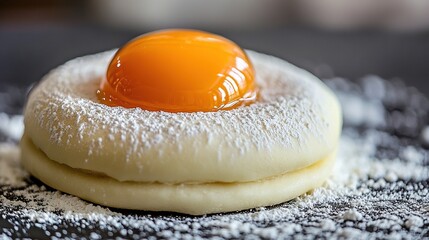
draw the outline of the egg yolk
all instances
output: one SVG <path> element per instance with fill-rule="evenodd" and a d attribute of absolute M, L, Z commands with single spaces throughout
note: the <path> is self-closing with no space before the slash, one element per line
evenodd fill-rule
<path fill-rule="evenodd" d="M 193 30 L 165 30 L 142 35 L 136 38 L 117 51 L 108 67 L 106 77 L 101 83 L 100 88 L 97 92 L 98 97 L 101 102 L 109 106 L 122 106 L 128 108 L 139 107 L 146 110 L 156 111 L 181 112 L 215 111 L 223 109 L 230 109 L 250 103 L 256 99 L 256 92 L 254 78 L 254 69 L 249 59 L 243 50 L 236 44 L 220 36 L 205 32 Z"/>

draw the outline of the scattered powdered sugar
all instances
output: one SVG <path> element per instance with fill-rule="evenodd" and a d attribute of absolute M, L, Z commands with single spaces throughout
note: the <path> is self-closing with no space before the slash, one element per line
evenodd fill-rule
<path fill-rule="evenodd" d="M 8 114 L 0 112 L 0 132 L 4 134 L 10 138 L 11 139 L 17 141 L 22 137 L 23 131 L 23 116 L 21 115 L 9 116 Z"/>
<path fill-rule="evenodd" d="M 234 213 L 218 214 L 196 217 L 171 213 L 152 213 L 104 208 L 48 188 L 28 175 L 19 164 L 19 151 L 17 146 L 11 143 L 0 144 L 0 239 L 19 238 L 25 237 L 54 239 L 86 237 L 92 239 L 119 238 L 163 238 L 188 239 L 213 238 L 281 239 L 293 236 L 298 239 L 329 238 L 372 239 L 378 238 L 391 239 L 413 239 L 427 237 L 429 233 L 429 163 L 426 149 L 421 147 L 418 137 L 428 122 L 427 116 L 423 112 L 408 120 L 418 123 L 411 132 L 405 131 L 404 135 L 397 134 L 398 129 L 405 129 L 390 122 L 393 106 L 398 116 L 419 108 L 428 108 L 423 105 L 408 105 L 401 108 L 393 104 L 391 99 L 386 100 L 387 93 L 375 96 L 365 93 L 365 86 L 373 83 L 367 79 L 359 84 L 353 84 L 346 80 L 333 79 L 328 81 L 337 93 L 341 92 L 345 98 L 350 91 L 351 98 L 356 98 L 383 109 L 384 118 L 376 124 L 370 115 L 367 119 L 365 109 L 357 108 L 360 121 L 348 121 L 345 115 L 345 127 L 341 138 L 338 159 L 331 176 L 324 185 L 303 196 L 283 204 Z M 374 84 L 388 88 L 389 82 L 377 78 Z M 354 101 L 342 101 L 344 109 L 353 107 L 346 104 Z M 378 96 L 378 101 L 370 100 Z"/>
<path fill-rule="evenodd" d="M 418 216 L 412 216 L 405 221 L 405 225 L 406 227 L 411 229 L 412 228 L 417 228 L 422 227 L 424 222 L 422 218 Z"/>
<path fill-rule="evenodd" d="M 355 209 L 351 208 L 353 209 L 350 209 L 341 214 L 341 218 L 345 220 L 357 221 L 362 220 L 363 217 L 361 213 L 360 213 Z"/>
<path fill-rule="evenodd" d="M 21 167 L 18 160 L 19 154 L 19 148 L 15 144 L 7 143 L 2 143 L 0 146 L 0 183 L 9 185 L 18 186 L 25 186 L 25 183 L 21 180 L 28 177 L 28 173 Z"/>
<path fill-rule="evenodd" d="M 328 84 L 335 89 L 342 90 L 335 92 L 340 102 L 344 106 L 348 106 L 342 108 L 344 121 L 351 125 L 355 126 L 364 125 L 370 127 L 377 127 L 385 125 L 385 109 L 382 102 L 382 96 L 384 96 L 384 82 L 379 82 L 378 78 L 371 77 L 374 81 L 368 81 L 369 77 L 364 79 L 363 90 L 361 91 L 353 91 L 360 86 L 358 86 L 351 83 L 348 80 L 340 78 L 331 79 Z M 362 91 L 365 91 L 371 96 L 366 98 Z M 370 86 L 371 82 L 376 87 Z"/>
<path fill-rule="evenodd" d="M 401 157 L 405 159 L 406 161 L 410 162 L 414 162 L 417 164 L 421 164 L 426 158 L 426 153 L 425 151 L 421 151 L 415 147 L 413 146 L 406 146 L 401 153 Z"/>

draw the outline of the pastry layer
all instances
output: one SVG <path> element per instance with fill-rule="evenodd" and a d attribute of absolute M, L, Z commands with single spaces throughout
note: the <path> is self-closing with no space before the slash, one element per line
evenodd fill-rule
<path fill-rule="evenodd" d="M 259 88 L 259 98 L 257 102 L 248 106 L 226 111 L 185 113 L 152 112 L 136 108 L 109 107 L 99 103 L 96 97 L 96 91 L 114 51 L 78 58 L 67 63 L 48 74 L 30 94 L 25 111 L 25 132 L 35 145 L 54 161 L 75 168 L 101 173 L 120 181 L 175 183 L 222 182 L 250 182 L 275 176 L 305 168 L 330 155 L 336 149 L 341 127 L 341 115 L 338 101 L 331 91 L 318 79 L 309 73 L 277 58 L 249 51 L 249 56 L 255 67 L 257 84 Z"/>
<path fill-rule="evenodd" d="M 242 210 L 257 207 L 277 204 L 287 201 L 305 193 L 310 190 L 321 185 L 328 176 L 335 161 L 335 151 L 331 152 L 328 156 L 305 168 L 274 177 L 257 181 L 247 182 L 220 183 L 181 184 L 146 183 L 142 182 L 121 182 L 109 177 L 90 174 L 50 160 L 43 152 L 34 145 L 28 137 L 24 136 L 21 142 L 22 156 L 22 163 L 30 173 L 48 185 L 54 188 L 92 202 L 111 207 L 153 211 L 171 211 L 195 215 Z"/>

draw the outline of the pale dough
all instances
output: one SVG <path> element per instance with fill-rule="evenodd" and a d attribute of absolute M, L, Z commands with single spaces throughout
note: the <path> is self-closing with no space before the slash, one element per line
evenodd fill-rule
<path fill-rule="evenodd" d="M 321 185 L 328 175 L 333 164 L 342 124 L 339 104 L 333 93 L 318 79 L 309 73 L 277 58 L 249 51 L 247 52 L 255 67 L 257 84 L 260 90 L 258 101 L 250 105 L 227 111 L 184 113 L 153 112 L 135 108 L 109 107 L 99 103 L 95 93 L 114 51 L 75 59 L 56 69 L 46 76 L 30 94 L 25 110 L 25 132 L 21 144 L 23 166 L 32 174 L 51 187 L 106 206 L 130 209 L 179 212 L 195 215 L 239 210 L 276 204 L 289 200 Z"/>
<path fill-rule="evenodd" d="M 26 169 L 43 182 L 54 188 L 92 202 L 107 206 L 119 208 L 155 211 L 170 211 L 196 215 L 242 210 L 256 207 L 273 205 L 287 201 L 321 185 L 328 176 L 335 161 L 335 152 L 330 154 L 323 159 L 308 167 L 271 178 L 252 182 L 234 183 L 177 184 L 126 182 L 121 182 L 109 177 L 86 173 L 55 162 L 47 158 L 45 154 L 35 147 L 25 135 L 21 142 L 23 164 Z"/>
<path fill-rule="evenodd" d="M 246 107 L 225 111 L 214 112 L 178 113 L 152 112 L 139 109 L 112 108 L 98 103 L 95 93 L 101 80 L 104 76 L 107 65 L 114 52 L 105 53 L 79 58 L 69 62 L 51 72 L 31 93 L 25 111 L 25 132 L 31 139 L 50 159 L 74 168 L 83 169 L 104 174 L 121 181 L 158 182 L 167 183 L 201 182 L 241 182 L 254 181 L 278 175 L 306 167 L 327 156 L 336 148 L 341 128 L 341 115 L 338 101 L 331 91 L 315 77 L 307 72 L 279 59 L 258 53 L 248 52 L 256 70 L 256 81 L 261 90 L 258 102 Z"/>

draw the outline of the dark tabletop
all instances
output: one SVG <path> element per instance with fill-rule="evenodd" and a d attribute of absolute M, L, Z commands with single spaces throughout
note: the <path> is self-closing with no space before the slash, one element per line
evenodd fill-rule
<path fill-rule="evenodd" d="M 415 86 L 422 92 L 429 96 L 429 32 L 415 33 L 394 33 L 369 31 L 353 32 L 336 32 L 297 28 L 286 28 L 243 32 L 239 31 L 214 31 L 235 41 L 243 47 L 278 56 L 311 71 L 322 78 L 341 77 L 357 80 L 368 74 L 375 74 L 387 79 L 401 78 L 408 86 Z M 51 69 L 75 57 L 118 47 L 133 37 L 145 32 L 102 28 L 92 25 L 58 23 L 13 25 L 0 23 L 0 95 L 7 93 L 10 102 L 1 104 L 7 109 L 0 109 L 0 113 L 18 114 L 22 109 L 25 87 L 37 81 Z M 386 83 L 391 94 L 400 96 L 381 99 L 386 110 L 385 119 L 386 125 L 378 129 L 388 141 L 382 140 L 377 147 L 376 156 L 390 158 L 400 155 L 399 150 L 407 146 L 412 146 L 426 154 L 428 146 L 423 146 L 419 139 L 422 129 L 428 125 L 428 101 L 417 92 L 398 84 L 390 86 Z M 386 209 L 370 208 L 365 205 L 355 207 L 373 221 L 384 221 L 385 216 L 378 213 L 402 209 L 400 218 L 410 214 L 426 216 L 427 212 L 420 207 L 428 202 L 428 196 L 424 196 L 417 202 L 409 196 L 415 196 L 416 185 L 422 189 L 428 188 L 428 179 L 418 181 L 410 180 L 405 182 L 399 179 L 402 185 L 395 188 L 395 182 L 387 183 L 385 189 L 370 189 L 376 201 L 386 201 Z M 47 238 L 46 233 L 55 232 L 59 229 L 68 230 L 68 234 L 78 232 L 80 236 L 87 236 L 93 230 L 103 237 L 122 236 L 120 229 L 114 229 L 111 236 L 95 222 L 90 222 L 96 229 L 79 229 L 69 221 L 49 225 L 46 232 L 41 231 L 30 219 L 13 219 L 11 216 L 22 211 L 6 205 L 0 205 L 0 230 L 4 229 L 14 237 L 24 237 Z M 369 236 L 382 236 L 389 238 L 391 232 L 397 232 L 413 238 L 421 238 L 428 237 L 428 222 L 421 223 L 420 232 L 415 232 L 404 225 L 395 230 L 374 226 L 369 227 L 361 222 L 340 221 L 337 227 L 344 228 L 353 227 L 366 234 L 382 234 Z M 331 209 L 336 214 L 350 207 L 352 196 L 336 203 L 326 202 L 323 209 Z M 181 220 L 181 216 L 173 218 L 168 215 L 155 215 L 140 213 L 135 218 L 140 217 L 149 221 L 160 219 L 165 222 Z M 352 94 L 362 95 L 362 82 L 358 81 L 360 87 L 352 91 L 351 84 L 346 82 L 346 89 L 336 89 L 344 94 Z M 151 229 L 139 230 L 138 238 L 157 236 L 158 227 Z M 15 192 L 20 190 L 3 186 L 0 190 L 0 194 L 13 198 Z M 362 134 L 371 129 L 367 126 L 350 126 L 345 120 L 345 129 L 359 130 Z M 399 200 L 379 200 L 386 192 L 398 197 Z M 300 233 L 304 234 L 315 226 L 302 224 Z M 334 236 L 328 231 L 322 231 L 317 236 L 327 238 Z M 42 184 L 36 180 L 30 178 L 26 187 Z M 313 212 L 309 209 L 309 216 L 319 216 L 317 205 Z M 429 163 L 426 156 L 420 167 L 427 169 Z M 304 215 L 304 219 L 297 218 L 289 221 L 299 223 L 308 218 Z M 134 218 L 134 213 L 125 213 L 125 218 Z M 203 232 L 200 237 L 212 237 L 209 232 Z M 362 186 L 372 178 L 358 183 Z M 279 226 L 289 220 L 280 220 Z M 413 97 L 420 101 L 407 101 Z M 409 120 L 416 124 L 408 125 Z M 0 142 L 5 140 L 0 135 Z M 14 227 L 11 222 L 18 223 Z M 331 80 L 327 83 L 336 82 Z"/>

